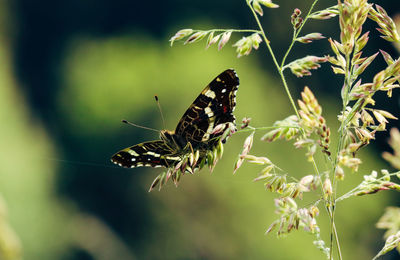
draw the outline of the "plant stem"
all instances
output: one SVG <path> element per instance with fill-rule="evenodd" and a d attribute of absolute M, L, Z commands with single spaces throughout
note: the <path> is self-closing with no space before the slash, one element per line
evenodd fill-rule
<path fill-rule="evenodd" d="M 334 213 L 335 209 L 335 206 L 327 206 L 327 209 L 330 219 L 331 230 L 330 235 L 330 242 L 329 259 L 332 260 L 333 260 L 333 241 L 337 242 L 336 243 L 338 254 L 339 260 L 342 260 L 342 256 L 340 246 L 339 240 L 335 223 L 334 218 L 335 218 Z"/>
<path fill-rule="evenodd" d="M 315 5 L 318 1 L 319 0 L 315 0 L 311 6 L 305 18 L 299 28 L 295 31 L 294 30 L 292 41 L 283 58 L 281 63 L 281 67 L 283 70 L 285 63 L 286 59 L 288 56 L 292 48 L 293 47 L 296 40 L 304 25 L 308 19 Z"/>
<path fill-rule="evenodd" d="M 339 129 L 339 139 L 337 148 L 336 155 L 333 165 L 332 174 L 334 181 L 333 189 L 333 193 L 331 199 L 332 206 L 331 225 L 331 230 L 334 234 L 336 239 L 336 243 L 339 255 L 341 257 L 340 247 L 338 238 L 335 226 L 334 219 L 336 202 L 337 188 L 337 179 L 334 175 L 335 170 L 338 164 L 338 159 L 340 152 L 343 148 L 344 140 L 346 136 L 346 128 L 354 116 L 364 104 L 363 99 L 359 99 L 348 114 L 346 118 L 343 118 Z M 342 92 L 343 106 L 342 111 L 342 115 L 345 115 L 346 108 L 350 98 L 349 96 L 353 82 L 352 76 L 353 72 L 353 64 L 352 64 L 350 54 L 346 54 L 346 64 L 345 73 L 344 86 Z M 331 235 L 331 242 L 330 247 L 332 251 L 333 248 L 333 239 Z"/>
<path fill-rule="evenodd" d="M 337 202 L 341 201 L 355 195 L 356 192 L 362 190 L 361 188 L 365 186 L 364 182 L 363 182 L 357 186 L 349 191 L 343 195 L 336 199 L 336 203 Z M 398 176 L 396 175 L 400 174 L 400 171 L 395 171 L 397 172 L 389 173 L 388 176 Z M 382 177 L 375 180 L 378 182 L 384 180 L 385 176 Z"/>
<path fill-rule="evenodd" d="M 285 60 L 289 54 L 295 42 L 296 37 L 297 37 L 312 11 L 313 8 L 318 1 L 319 0 L 314 0 L 313 4 L 312 4 L 308 13 L 302 24 L 299 28 L 293 35 L 292 41 L 280 65 L 277 60 L 271 47 L 270 42 L 266 36 L 265 32 L 255 11 L 251 5 L 249 1 L 246 1 L 256 21 L 268 50 L 271 56 L 280 76 L 286 92 L 294 111 L 295 111 L 297 117 L 300 119 L 300 115 L 293 99 L 286 81 L 283 71 L 284 71 L 283 67 Z M 313 167 L 317 175 L 320 176 L 320 172 L 319 171 L 316 163 L 314 157 L 312 157 L 312 161 Z M 300 129 L 303 135 L 305 135 L 304 130 Z M 322 189 L 322 180 L 320 178 L 321 185 Z"/>
<path fill-rule="evenodd" d="M 256 33 L 261 33 L 261 31 L 252 29 L 213 29 L 209 30 L 193 30 L 193 32 L 224 32 L 228 31 L 242 33 L 247 33 L 245 32 L 251 33 L 249 32 Z"/>
<path fill-rule="evenodd" d="M 248 132 L 250 131 L 263 130 L 267 130 L 281 128 L 291 128 L 300 129 L 300 127 L 298 126 L 291 126 L 287 125 L 289 126 L 276 126 L 260 127 L 248 127 L 248 129 L 242 129 L 237 131 L 236 133 Z"/>
<path fill-rule="evenodd" d="M 308 18 L 318 0 L 314 0 L 314 1 L 310 8 L 306 17 L 301 25 L 293 34 L 292 41 L 281 62 L 281 65 L 279 65 L 272 49 L 269 41 L 265 33 L 256 13 L 248 0 L 247 3 L 253 14 L 259 28 L 268 50 L 278 71 L 289 99 L 294 110 L 298 118 L 300 119 L 300 117 L 296 106 L 289 89 L 283 72 L 286 59 L 293 47 L 296 39 Z M 332 260 L 333 243 L 334 237 L 336 242 L 339 258 L 341 260 L 342 258 L 339 241 L 335 224 L 334 219 L 334 200 L 331 196 L 330 204 L 331 205 L 326 207 L 329 213 L 331 220 L 331 238 L 330 255 L 330 259 Z M 314 170 L 318 176 L 321 176 L 315 160 L 313 156 L 311 160 Z M 323 185 L 320 177 L 320 186 L 322 190 Z M 305 135 L 304 131 L 301 131 L 303 135 Z"/>
<path fill-rule="evenodd" d="M 342 260 L 341 248 L 340 247 L 339 238 L 338 238 L 336 226 L 334 221 L 332 221 L 334 233 L 334 235 L 337 247 L 339 258 L 339 260 Z"/>
<path fill-rule="evenodd" d="M 286 92 L 293 108 L 298 118 L 300 118 L 299 115 L 297 108 L 291 94 L 286 81 L 285 77 L 284 77 L 282 68 L 279 64 L 270 45 L 270 42 L 266 36 L 266 35 L 258 17 L 256 13 L 251 5 L 249 1 L 247 1 L 247 4 L 252 12 L 255 19 L 260 30 L 260 32 L 262 36 L 275 65 L 279 73 L 284 86 Z"/>
<path fill-rule="evenodd" d="M 282 59 L 280 67 L 284 70 L 285 68 L 285 63 L 286 59 L 288 56 L 292 48 L 293 47 L 297 37 L 298 33 L 296 33 L 296 31 L 293 32 L 292 41 L 283 58 Z M 303 23 L 299 29 L 300 30 L 303 25 Z"/>
<path fill-rule="evenodd" d="M 333 230 L 334 220 L 333 209 L 332 211 L 330 204 L 327 208 L 329 214 L 330 220 L 331 231 L 330 232 L 330 245 L 329 256 L 329 260 L 332 260 L 333 252 L 333 238 L 334 234 Z"/>

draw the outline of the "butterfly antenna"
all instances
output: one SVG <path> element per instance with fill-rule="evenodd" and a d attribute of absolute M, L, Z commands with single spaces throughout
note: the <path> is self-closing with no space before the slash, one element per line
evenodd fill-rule
<path fill-rule="evenodd" d="M 122 122 L 136 127 L 148 130 L 154 131 L 159 133 L 160 131 L 155 129 L 139 125 L 133 123 L 126 120 L 122 120 Z"/>
<path fill-rule="evenodd" d="M 166 128 L 165 122 L 161 107 L 158 96 L 157 95 L 153 96 L 155 97 L 155 100 L 159 109 L 159 110 L 162 120 L 164 128 Z"/>

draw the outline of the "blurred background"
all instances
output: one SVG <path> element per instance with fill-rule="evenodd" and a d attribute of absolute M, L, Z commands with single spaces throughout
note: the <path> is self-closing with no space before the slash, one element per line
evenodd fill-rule
<path fill-rule="evenodd" d="M 246 135 L 235 134 L 225 146 L 225 153 L 212 174 L 205 169 L 199 173 L 184 176 L 178 188 L 169 183 L 161 191 L 147 192 L 152 180 L 163 170 L 148 168 L 125 169 L 114 166 L 109 157 L 119 150 L 137 143 L 158 138 L 156 133 L 121 124 L 121 118 L 156 129 L 164 128 L 153 97 L 157 93 L 161 102 L 168 129 L 174 129 L 180 117 L 199 93 L 214 77 L 227 68 L 235 68 L 241 80 L 235 113 L 237 118 L 252 117 L 252 126 L 266 126 L 293 113 L 264 44 L 248 57 L 236 58 L 235 50 L 230 46 L 242 36 L 236 34 L 223 50 L 218 52 L 214 46 L 205 51 L 205 41 L 186 47 L 179 42 L 170 48 L 168 39 L 182 28 L 206 29 L 217 28 L 256 28 L 255 22 L 244 1 L 193 1 L 71 0 L 49 1 L 10 0 L 0 2 L 0 161 L 0 248 L 5 254 L 2 259 L 78 260 L 129 259 L 323 259 L 323 255 L 312 245 L 313 237 L 303 232 L 296 232 L 283 239 L 264 235 L 265 230 L 275 218 L 273 200 L 274 195 L 264 190 L 263 184 L 252 182 L 260 168 L 246 165 L 232 177 L 233 166 Z M 382 231 L 374 226 L 387 205 L 399 205 L 399 196 L 392 191 L 343 201 L 338 207 L 336 220 L 345 259 L 370 259 L 383 246 Z M 339 98 L 342 79 L 332 73 L 325 63 L 311 78 L 298 79 L 287 73 L 288 82 L 296 99 L 305 85 L 309 86 L 318 98 L 331 129 L 337 127 L 336 115 L 340 110 Z M 282 56 L 291 38 L 290 16 L 296 6 L 306 13 L 312 1 L 279 0 L 280 9 L 266 10 L 261 20 L 279 60 Z M 313 172 L 311 166 L 305 162 L 304 150 L 295 150 L 290 142 L 279 141 L 274 144 L 255 142 L 253 154 L 267 157 L 298 178 Z M 361 181 L 363 174 L 369 174 L 372 169 L 391 168 L 381 157 L 382 151 L 390 150 L 386 143 L 389 133 L 380 133 L 375 142 L 362 152 L 363 167 L 355 174 L 348 173 L 341 187 L 343 193 Z M 379 38 L 375 24 L 368 22 L 365 29 L 372 31 L 365 55 L 371 55 L 379 49 L 387 50 L 394 58 L 400 55 L 393 46 Z M 325 39 L 306 45 L 297 45 L 288 60 L 292 60 L 309 54 L 323 56 L 330 47 Z M 338 39 L 338 22 L 335 18 L 327 21 L 311 21 L 305 27 L 303 33 L 317 32 Z M 378 97 L 377 107 L 399 116 L 399 92 L 395 91 L 390 103 L 383 94 Z M 400 6 L 394 1 L 378 1 L 393 16 L 400 11 Z M 371 77 L 385 65 L 381 56 L 365 72 Z M 326 215 L 321 209 L 320 224 L 323 238 L 328 240 Z M 334 5 L 337 1 L 320 1 L 315 10 Z M 399 255 L 394 251 L 384 259 L 398 259 Z M 316 199 L 310 197 L 306 204 Z"/>

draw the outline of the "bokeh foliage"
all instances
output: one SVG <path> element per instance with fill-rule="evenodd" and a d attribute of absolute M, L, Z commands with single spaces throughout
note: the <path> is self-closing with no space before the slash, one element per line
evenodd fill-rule
<path fill-rule="evenodd" d="M 192 176 L 184 176 L 178 188 L 168 184 L 161 192 L 147 193 L 147 188 L 159 170 L 149 169 L 127 170 L 113 167 L 108 157 L 121 148 L 143 141 L 158 138 L 154 133 L 120 124 L 120 118 L 158 129 L 164 128 L 153 99 L 154 93 L 160 97 L 168 129 L 173 129 L 183 112 L 208 82 L 226 68 L 235 67 L 241 80 L 235 113 L 238 120 L 245 116 L 253 118 L 252 125 L 269 125 L 291 113 L 287 100 L 276 75 L 269 73 L 264 65 L 269 56 L 235 58 L 234 49 L 226 48 L 219 53 L 214 49 L 205 51 L 203 46 L 176 46 L 170 48 L 166 37 L 159 39 L 147 33 L 123 32 L 116 36 L 75 36 L 59 54 L 61 62 L 55 65 L 57 87 L 51 101 L 54 107 L 33 107 L 32 94 L 47 96 L 46 90 L 30 84 L 28 79 L 15 77 L 10 45 L 0 45 L 0 116 L 2 123 L 0 130 L 1 156 L 0 173 L 0 192 L 6 201 L 8 212 L 8 224 L 16 234 L 17 248 L 21 245 L 24 259 L 284 259 L 319 259 L 320 253 L 309 245 L 313 238 L 300 233 L 281 240 L 263 234 L 275 217 L 269 193 L 258 184 L 252 182 L 255 167 L 245 166 L 232 176 L 233 165 L 246 134 L 237 133 L 226 143 L 224 156 L 211 175 L 205 170 Z M 343 234 L 342 243 L 346 244 L 344 255 L 346 259 L 370 259 L 378 249 L 381 234 L 370 228 L 382 213 L 389 194 L 377 194 L 375 199 L 369 201 L 359 198 L 343 202 L 337 218 L 339 232 Z M 261 144 L 253 148 L 255 153 L 264 155 L 299 177 L 311 171 L 303 159 L 303 151 L 293 151 L 290 144 L 281 143 Z M 345 176 L 351 180 L 344 189 L 353 187 L 369 170 L 383 167 L 375 151 L 369 150 L 361 157 L 365 163 L 358 174 Z M 340 108 L 333 96 L 319 99 L 329 122 L 336 122 L 335 115 Z M 322 82 L 311 83 L 305 80 L 312 90 L 324 89 Z M 300 81 L 291 85 L 295 89 L 301 90 L 305 84 Z M 214 27 L 197 21 L 196 27 Z M 341 95 L 338 83 L 335 95 Z M 279 23 L 275 20 L 272 25 L 278 27 Z"/>

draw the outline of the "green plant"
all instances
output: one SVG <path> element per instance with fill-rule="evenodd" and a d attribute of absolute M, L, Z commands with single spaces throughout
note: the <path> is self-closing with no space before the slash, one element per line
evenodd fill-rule
<path fill-rule="evenodd" d="M 400 185 L 392 181 L 392 177 L 400 178 L 399 172 L 390 173 L 386 170 L 381 170 L 380 177 L 376 171 L 364 176 L 364 180 L 356 187 L 343 195 L 338 194 L 338 187 L 348 171 L 357 172 L 362 162 L 357 153 L 374 139 L 377 132 L 385 131 L 389 119 L 398 119 L 387 111 L 374 108 L 375 104 L 374 95 L 378 92 L 386 92 L 391 97 L 393 89 L 399 87 L 398 82 L 400 78 L 400 59 L 394 59 L 386 52 L 379 50 L 388 65 L 374 76 L 372 82 L 362 82 L 363 71 L 372 63 L 379 53 L 364 57 L 362 51 L 369 39 L 369 32 L 363 32 L 363 24 L 369 19 L 377 23 L 383 39 L 394 42 L 400 42 L 400 37 L 397 32 L 395 24 L 382 7 L 368 3 L 367 0 L 339 0 L 337 5 L 318 11 L 313 10 L 318 0 L 314 1 L 306 15 L 302 17 L 302 12 L 296 8 L 291 17 L 293 28 L 293 37 L 282 60 L 278 61 L 259 19 L 264 13 L 262 6 L 275 9 L 279 6 L 268 0 L 245 0 L 256 21 L 259 29 L 220 29 L 202 30 L 184 29 L 179 31 L 170 39 L 171 45 L 176 41 L 185 40 L 184 44 L 191 44 L 207 38 L 206 49 L 216 43 L 219 50 L 225 46 L 233 33 L 249 34 L 233 44 L 239 57 L 250 54 L 253 49 L 257 50 L 262 40 L 266 46 L 279 75 L 294 112 L 292 116 L 276 122 L 270 127 L 255 128 L 249 125 L 249 119 L 244 119 L 241 132 L 251 132 L 245 141 L 243 150 L 235 164 L 234 173 L 238 170 L 244 161 L 260 165 L 264 167 L 255 181 L 262 181 L 268 190 L 279 195 L 275 200 L 277 218 L 267 230 L 267 234 L 275 230 L 278 236 L 289 233 L 302 227 L 305 231 L 315 235 L 314 243 L 329 259 L 333 259 L 334 250 L 342 260 L 341 248 L 335 224 L 336 205 L 341 201 L 356 196 L 368 195 L 383 190 L 400 190 Z M 341 95 L 342 109 L 338 117 L 340 124 L 337 141 L 333 142 L 330 137 L 331 131 L 322 113 L 322 108 L 310 88 L 305 87 L 296 105 L 286 80 L 285 73 L 288 69 L 297 77 L 310 76 L 312 71 L 317 69 L 325 62 L 330 63 L 334 73 L 343 76 Z M 256 132 L 268 130 L 260 139 L 271 142 L 283 138 L 294 143 L 294 147 L 306 149 L 306 158 L 313 166 L 314 174 L 305 176 L 297 180 L 265 157 L 250 154 Z M 333 55 L 323 57 L 307 56 L 287 63 L 294 44 L 298 43 L 305 44 L 326 38 L 319 33 L 315 32 L 301 36 L 304 24 L 311 20 L 324 20 L 339 17 L 340 40 L 328 39 Z M 319 208 L 326 208 L 330 221 L 330 240 L 326 243 L 321 237 L 317 219 Z M 313 203 L 300 208 L 297 201 L 307 192 L 315 192 L 319 198 Z M 400 240 L 398 235 L 388 237 L 385 247 L 375 258 L 389 251 L 397 246 Z M 322 153 L 324 158 L 323 163 L 316 158 L 316 153 Z M 328 169 L 323 171 L 321 165 L 328 161 Z"/>
<path fill-rule="evenodd" d="M 7 206 L 2 195 L 0 195 L 0 259 L 9 260 L 17 260 L 22 259 L 22 254 L 21 243 L 19 239 L 14 230 L 10 226 L 8 217 Z"/>

